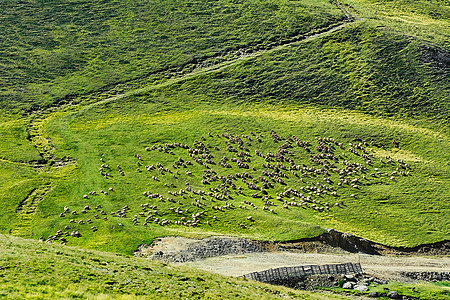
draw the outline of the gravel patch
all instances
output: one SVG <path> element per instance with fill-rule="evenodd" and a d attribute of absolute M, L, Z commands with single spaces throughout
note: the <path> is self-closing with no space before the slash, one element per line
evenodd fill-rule
<path fill-rule="evenodd" d="M 150 246 L 142 245 L 135 254 L 137 256 L 146 256 L 151 259 L 174 263 L 183 263 L 202 259 L 210 257 L 214 257 L 232 254 L 242 254 L 259 252 L 263 252 L 264 250 L 263 246 L 259 243 L 241 238 L 227 237 L 212 237 L 199 240 L 176 237 L 169 237 L 160 239 Z"/>

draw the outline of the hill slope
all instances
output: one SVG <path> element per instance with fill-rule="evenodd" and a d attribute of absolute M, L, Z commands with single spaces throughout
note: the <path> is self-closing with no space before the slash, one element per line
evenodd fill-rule
<path fill-rule="evenodd" d="M 0 148 L 0 192 L 4 214 L 0 218 L 1 232 L 27 237 L 55 240 L 58 231 L 80 232 L 80 237 L 66 237 L 69 244 L 130 254 L 141 243 L 150 243 L 154 237 L 170 235 L 205 236 L 220 233 L 267 240 L 285 240 L 316 236 L 329 226 L 382 243 L 395 246 L 409 246 L 449 239 L 450 184 L 448 123 L 449 113 L 448 22 L 448 6 L 441 1 L 391 2 L 385 1 L 346 1 L 342 4 L 328 1 L 276 1 L 269 8 L 266 2 L 245 1 L 235 5 L 225 1 L 214 4 L 184 2 L 186 7 L 170 3 L 162 14 L 162 2 L 155 2 L 156 7 L 135 5 L 128 12 L 123 3 L 115 3 L 110 7 L 92 1 L 74 3 L 71 11 L 57 6 L 57 14 L 49 17 L 48 4 L 24 3 L 36 9 L 26 25 L 35 31 L 64 34 L 64 28 L 72 26 L 85 36 L 67 40 L 30 40 L 15 18 L 21 7 L 11 2 L 2 3 L 6 10 L 3 25 L 8 26 L 3 52 L 11 54 L 6 63 L 4 85 L 0 131 L 3 138 Z M 66 56 L 79 50 L 72 58 L 82 59 L 72 68 L 59 66 L 58 54 Z M 209 20 L 203 29 L 193 30 L 197 18 Z M 207 38 L 217 28 L 219 40 L 211 41 Z M 145 12 L 167 27 L 155 24 L 145 17 Z M 426 32 L 431 27 L 435 40 L 426 39 Z M 431 14 L 438 7 L 443 7 L 440 17 Z M 198 16 L 199 11 L 210 12 L 211 16 Z M 411 23 L 412 17 L 426 21 Z M 42 61 L 58 64 L 51 67 Z"/>
<path fill-rule="evenodd" d="M 175 267 L 145 259 L 120 256 L 109 253 L 95 252 L 77 248 L 54 245 L 8 236 L 0 235 L 0 295 L 10 298 L 22 297 L 43 298 L 118 299 L 176 299 L 184 298 L 195 299 L 228 299 L 237 297 L 248 299 L 343 299 L 343 297 L 311 293 L 234 278 L 216 275 L 184 267 Z"/>

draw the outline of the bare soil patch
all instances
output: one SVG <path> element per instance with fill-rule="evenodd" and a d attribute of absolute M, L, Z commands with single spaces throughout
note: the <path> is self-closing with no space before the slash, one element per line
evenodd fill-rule
<path fill-rule="evenodd" d="M 291 247 L 288 252 L 286 247 L 275 244 L 256 242 L 234 237 L 212 237 L 200 240 L 177 237 L 166 237 L 158 240 L 152 245 L 142 245 L 135 254 L 139 256 L 146 256 L 150 258 L 197 268 L 211 272 L 231 276 L 241 276 L 248 273 L 262 271 L 272 268 L 319 264 L 335 264 L 351 262 L 360 262 L 365 273 L 386 280 L 394 280 L 402 282 L 413 282 L 417 279 L 404 275 L 413 272 L 435 272 L 439 273 L 450 272 L 450 255 L 436 256 L 394 255 L 385 256 L 349 252 L 337 247 L 333 247 L 323 242 L 315 241 L 297 243 L 295 248 Z"/>

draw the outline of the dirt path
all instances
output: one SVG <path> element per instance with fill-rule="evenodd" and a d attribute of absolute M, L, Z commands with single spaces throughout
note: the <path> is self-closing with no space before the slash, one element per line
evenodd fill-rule
<path fill-rule="evenodd" d="M 320 264 L 334 264 L 351 262 L 355 263 L 360 262 L 365 273 L 386 280 L 392 280 L 408 282 L 412 280 L 402 276 L 400 272 L 450 272 L 450 256 L 399 256 L 391 255 L 387 256 L 351 253 L 342 249 L 312 242 L 309 248 L 305 248 L 303 252 L 295 251 L 278 251 L 276 247 L 270 247 L 266 244 L 261 244 L 254 248 L 252 243 L 243 245 L 242 239 L 223 236 L 217 236 L 201 240 L 178 237 L 165 237 L 158 240 L 152 245 L 141 247 L 137 255 L 147 256 L 154 259 L 159 259 L 179 265 L 184 265 L 224 275 L 239 276 L 249 273 L 266 270 L 272 268 Z M 208 249 L 208 244 L 214 246 L 212 252 Z M 233 247 L 237 243 L 241 247 Z M 159 252 L 161 256 L 155 254 Z M 307 253 L 303 253 L 306 249 Z M 312 253 L 310 251 L 320 253 Z"/>
<path fill-rule="evenodd" d="M 293 37 L 291 40 L 271 48 L 259 50 L 253 52 L 239 51 L 240 55 L 234 59 L 210 64 L 206 61 L 202 64 L 197 65 L 194 69 L 180 76 L 177 72 L 173 77 L 171 76 L 166 80 L 158 84 L 151 84 L 142 88 L 132 89 L 127 92 L 114 95 L 105 99 L 94 102 L 86 105 L 80 109 L 70 112 L 65 116 L 78 116 L 85 111 L 100 105 L 137 95 L 139 95 L 168 86 L 193 78 L 211 73 L 218 72 L 243 61 L 253 59 L 262 55 L 281 50 L 285 48 L 295 46 L 305 42 L 329 35 L 346 27 L 350 24 L 362 20 L 350 11 L 349 7 L 344 5 L 337 1 L 333 2 L 343 13 L 346 17 L 346 21 L 342 21 L 331 25 L 329 27 L 317 29 L 310 32 Z M 43 135 L 37 128 L 42 128 L 39 124 L 49 112 L 60 111 L 65 109 L 72 104 L 68 104 L 51 108 L 47 110 L 38 112 L 31 120 L 27 129 L 29 141 L 33 144 L 45 162 L 54 159 L 53 153 L 54 147 L 50 138 Z M 45 145 L 44 148 L 41 144 Z"/>
<path fill-rule="evenodd" d="M 331 254 L 301 253 L 281 252 L 264 252 L 239 255 L 229 255 L 209 258 L 181 264 L 188 266 L 224 275 L 239 276 L 247 273 L 285 266 L 294 266 L 316 264 L 329 264 L 351 262 L 360 262 L 365 273 L 370 274 L 379 278 L 390 280 L 407 281 L 404 277 L 400 276 L 400 272 L 450 272 L 450 257 L 395 257 L 377 256 L 361 254 L 345 254 L 341 255 Z"/>
<path fill-rule="evenodd" d="M 115 95 L 111 97 L 88 105 L 78 111 L 71 113 L 75 115 L 78 115 L 91 108 L 111 102 L 126 98 L 131 96 L 138 95 L 178 83 L 179 82 L 207 74 L 218 72 L 243 61 L 253 59 L 262 55 L 282 50 L 282 49 L 298 45 L 302 43 L 316 39 L 320 37 L 326 36 L 343 29 L 354 22 L 349 21 L 335 25 L 323 31 L 303 35 L 301 39 L 274 47 L 273 48 L 257 51 L 250 53 L 244 53 L 235 59 L 226 61 L 206 67 L 201 67 L 196 69 L 191 72 L 180 77 L 174 77 L 162 83 L 148 86 L 130 91 L 122 94 Z"/>

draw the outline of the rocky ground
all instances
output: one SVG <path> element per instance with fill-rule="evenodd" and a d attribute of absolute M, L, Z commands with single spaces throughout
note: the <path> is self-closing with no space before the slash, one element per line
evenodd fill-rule
<path fill-rule="evenodd" d="M 413 279 L 414 280 L 430 281 L 434 282 L 439 281 L 450 281 L 450 270 L 447 272 L 400 272 L 401 276 Z"/>
<path fill-rule="evenodd" d="M 210 257 L 215 257 L 233 254 L 258 253 L 268 249 L 263 244 L 241 238 L 227 237 L 212 237 L 199 240 L 191 239 L 180 237 L 167 237 L 158 240 L 152 245 L 148 246 L 144 245 L 140 247 L 136 253 L 137 256 L 147 256 L 151 259 L 161 260 L 166 262 L 175 263 L 181 263 L 199 260 Z"/>

